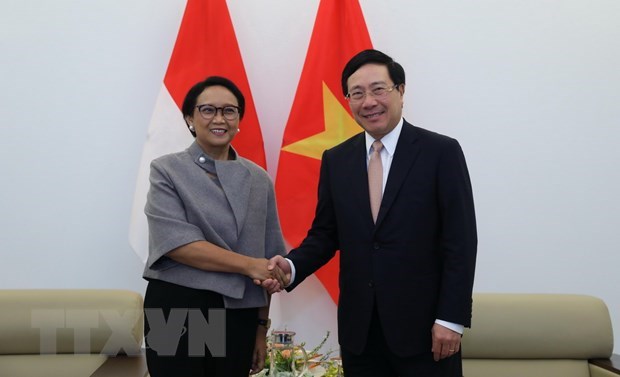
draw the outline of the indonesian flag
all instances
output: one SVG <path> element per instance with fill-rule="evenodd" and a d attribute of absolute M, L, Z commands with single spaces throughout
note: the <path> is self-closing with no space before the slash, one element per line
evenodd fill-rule
<path fill-rule="evenodd" d="M 188 0 L 184 14 L 162 87 L 159 94 L 148 131 L 147 140 L 143 150 L 134 196 L 129 236 L 131 246 L 144 263 L 148 255 L 148 227 L 144 210 L 149 184 L 149 168 L 151 160 L 164 154 L 180 151 L 188 147 L 193 140 L 184 122 L 180 108 L 187 92 L 196 83 L 212 75 L 223 76 L 233 81 L 243 93 L 246 101 L 245 115 L 240 125 L 242 131 L 235 136 L 233 145 L 240 155 L 251 160 L 265 168 L 266 164 L 262 135 L 244 66 L 227 5 L 225 0 Z"/>
<path fill-rule="evenodd" d="M 350 114 L 348 105 L 341 91 L 341 72 L 347 62 L 357 53 L 372 46 L 361 8 L 357 0 L 321 0 L 302 73 L 284 134 L 276 179 L 276 192 L 281 223 L 285 238 L 289 245 L 294 247 L 300 244 L 311 225 L 317 201 L 317 189 L 321 158 L 323 151 L 336 145 L 362 131 Z M 338 286 L 339 258 L 338 254 L 329 262 L 315 274 L 336 304 L 338 301 L 339 290 Z"/>

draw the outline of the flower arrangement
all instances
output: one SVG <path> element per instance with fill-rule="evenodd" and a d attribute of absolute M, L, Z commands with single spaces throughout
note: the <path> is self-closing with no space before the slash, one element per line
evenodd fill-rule
<path fill-rule="evenodd" d="M 332 349 L 324 353 L 319 352 L 329 338 L 330 332 L 328 331 L 322 341 L 316 347 L 309 351 L 305 351 L 305 341 L 293 348 L 280 348 L 273 342 L 274 336 L 274 331 L 267 338 L 267 344 L 269 351 L 265 363 L 265 369 L 254 376 L 261 377 L 270 377 L 271 370 L 274 369 L 274 375 L 278 377 L 294 377 L 301 376 L 294 370 L 301 371 L 305 360 L 307 360 L 307 367 L 303 372 L 302 377 L 339 377 L 343 375 L 339 359 L 331 357 L 333 353 Z"/>

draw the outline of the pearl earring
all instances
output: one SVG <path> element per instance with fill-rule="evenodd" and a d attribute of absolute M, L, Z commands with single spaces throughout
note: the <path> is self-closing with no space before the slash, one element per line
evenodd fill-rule
<path fill-rule="evenodd" d="M 189 129 L 191 132 L 195 132 L 195 129 L 193 125 L 189 125 Z"/>

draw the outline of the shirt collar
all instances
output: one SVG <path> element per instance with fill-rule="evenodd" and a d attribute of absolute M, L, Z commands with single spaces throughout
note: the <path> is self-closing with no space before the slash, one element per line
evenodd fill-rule
<path fill-rule="evenodd" d="M 383 150 L 384 148 L 390 157 L 394 154 L 397 143 L 403 126 L 403 119 L 402 117 L 394 129 L 380 139 L 383 145 Z M 365 131 L 365 138 L 367 150 L 367 154 L 371 154 L 372 143 L 376 140 Z"/>

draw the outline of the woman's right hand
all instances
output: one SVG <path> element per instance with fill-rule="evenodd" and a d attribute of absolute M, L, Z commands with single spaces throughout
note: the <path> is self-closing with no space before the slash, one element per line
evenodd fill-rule
<path fill-rule="evenodd" d="M 248 270 L 246 274 L 249 277 L 254 280 L 258 280 L 263 281 L 267 279 L 274 278 L 273 273 L 268 268 L 269 260 L 264 258 L 251 258 L 248 266 Z"/>
<path fill-rule="evenodd" d="M 262 258 L 252 258 L 249 266 L 247 275 L 258 285 L 264 281 L 269 279 L 277 281 L 280 287 L 285 287 L 289 281 L 286 281 L 286 274 L 277 265 L 271 269 L 268 268 L 269 264 L 269 260 Z"/>

